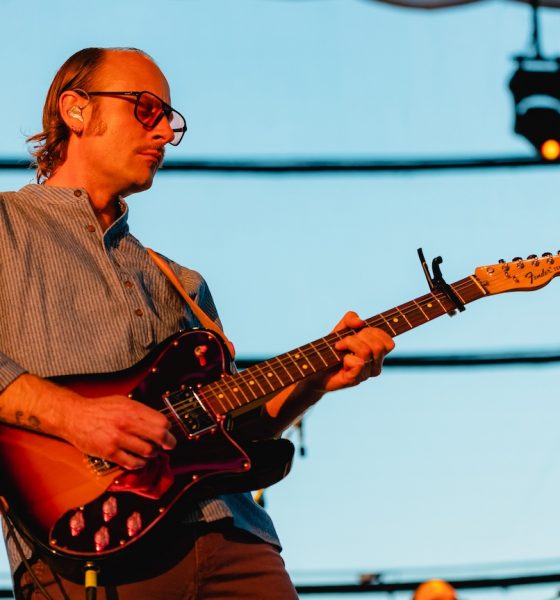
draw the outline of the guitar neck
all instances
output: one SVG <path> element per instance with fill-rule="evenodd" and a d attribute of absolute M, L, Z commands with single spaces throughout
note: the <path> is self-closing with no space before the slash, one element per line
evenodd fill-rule
<path fill-rule="evenodd" d="M 216 414 L 232 414 L 244 411 L 262 404 L 267 396 L 316 374 L 331 369 L 342 362 L 344 354 L 336 351 L 334 347 L 339 340 L 354 332 L 351 328 L 331 333 L 301 347 L 254 365 L 235 375 L 225 377 L 213 383 L 203 386 L 200 392 Z M 435 291 L 367 319 L 366 324 L 383 330 L 392 337 L 413 329 L 447 313 L 456 308 L 451 300 L 442 292 Z M 470 276 L 450 285 L 454 292 L 465 305 L 486 295 L 484 288 L 478 283 L 475 277 Z"/>

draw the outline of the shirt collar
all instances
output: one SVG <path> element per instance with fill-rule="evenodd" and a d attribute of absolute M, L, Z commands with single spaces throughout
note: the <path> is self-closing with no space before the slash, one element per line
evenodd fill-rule
<path fill-rule="evenodd" d="M 38 197 L 41 201 L 63 206 L 69 203 L 80 206 L 87 210 L 93 215 L 96 215 L 89 200 L 89 196 L 87 192 L 84 188 L 71 188 L 51 186 L 46 186 L 42 184 L 28 184 L 19 191 Z M 121 214 L 117 219 L 104 233 L 106 241 L 111 242 L 115 241 L 128 233 L 129 229 L 128 224 L 128 204 L 121 196 L 118 203 L 121 208 Z"/>

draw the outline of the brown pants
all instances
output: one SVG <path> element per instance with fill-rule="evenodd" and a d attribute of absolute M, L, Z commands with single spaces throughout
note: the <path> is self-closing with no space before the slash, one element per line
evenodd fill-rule
<path fill-rule="evenodd" d="M 255 537 L 224 522 L 219 524 L 190 526 L 185 528 L 184 546 L 177 557 L 177 548 L 170 548 L 168 552 L 158 552 L 146 566 L 139 567 L 134 581 L 114 586 L 103 586 L 100 573 L 100 586 L 97 590 L 97 600 L 219 600 L 228 599 L 265 600 L 297 600 L 297 594 L 284 567 L 284 563 L 277 549 Z M 56 575 L 43 563 L 37 563 L 34 570 L 54 600 L 83 600 L 85 596 L 84 587 Z M 22 592 L 17 596 L 23 600 L 44 600 L 43 594 L 35 589 L 27 573 L 22 578 Z"/>

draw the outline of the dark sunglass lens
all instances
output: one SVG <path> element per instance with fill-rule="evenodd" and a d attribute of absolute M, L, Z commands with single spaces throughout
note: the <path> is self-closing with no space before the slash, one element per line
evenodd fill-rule
<path fill-rule="evenodd" d="M 178 145 L 187 129 L 185 119 L 177 112 L 157 97 L 149 92 L 142 92 L 138 98 L 135 109 L 137 119 L 144 125 L 149 128 L 156 127 L 164 116 L 168 121 L 172 130 L 174 131 L 174 138 L 170 143 L 173 145 Z"/>
<path fill-rule="evenodd" d="M 149 127 L 153 127 L 156 125 L 162 114 L 163 108 L 161 101 L 155 96 L 149 93 L 142 93 L 138 98 L 136 109 L 137 119 L 146 126 Z"/>

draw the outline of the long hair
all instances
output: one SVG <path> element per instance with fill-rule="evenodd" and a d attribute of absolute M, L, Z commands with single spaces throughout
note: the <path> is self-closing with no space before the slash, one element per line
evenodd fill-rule
<path fill-rule="evenodd" d="M 43 131 L 30 137 L 26 140 L 31 146 L 31 154 L 35 158 L 34 165 L 37 170 L 37 181 L 40 182 L 50 177 L 65 160 L 70 133 L 69 129 L 61 117 L 58 104 L 60 96 L 65 91 L 75 89 L 89 89 L 104 58 L 105 48 L 86 48 L 75 53 L 60 67 L 53 80 L 48 91 L 43 110 Z"/>
<path fill-rule="evenodd" d="M 72 55 L 60 68 L 56 74 L 48 91 L 43 110 L 43 131 L 26 139 L 27 143 L 31 145 L 31 153 L 35 160 L 32 166 L 36 166 L 38 183 L 48 179 L 66 159 L 70 131 L 60 114 L 58 102 L 62 93 L 69 90 L 87 90 L 91 89 L 100 68 L 108 51 L 134 52 L 142 55 L 154 62 L 152 58 L 142 51 L 135 48 L 105 48 L 89 47 L 81 50 Z"/>

